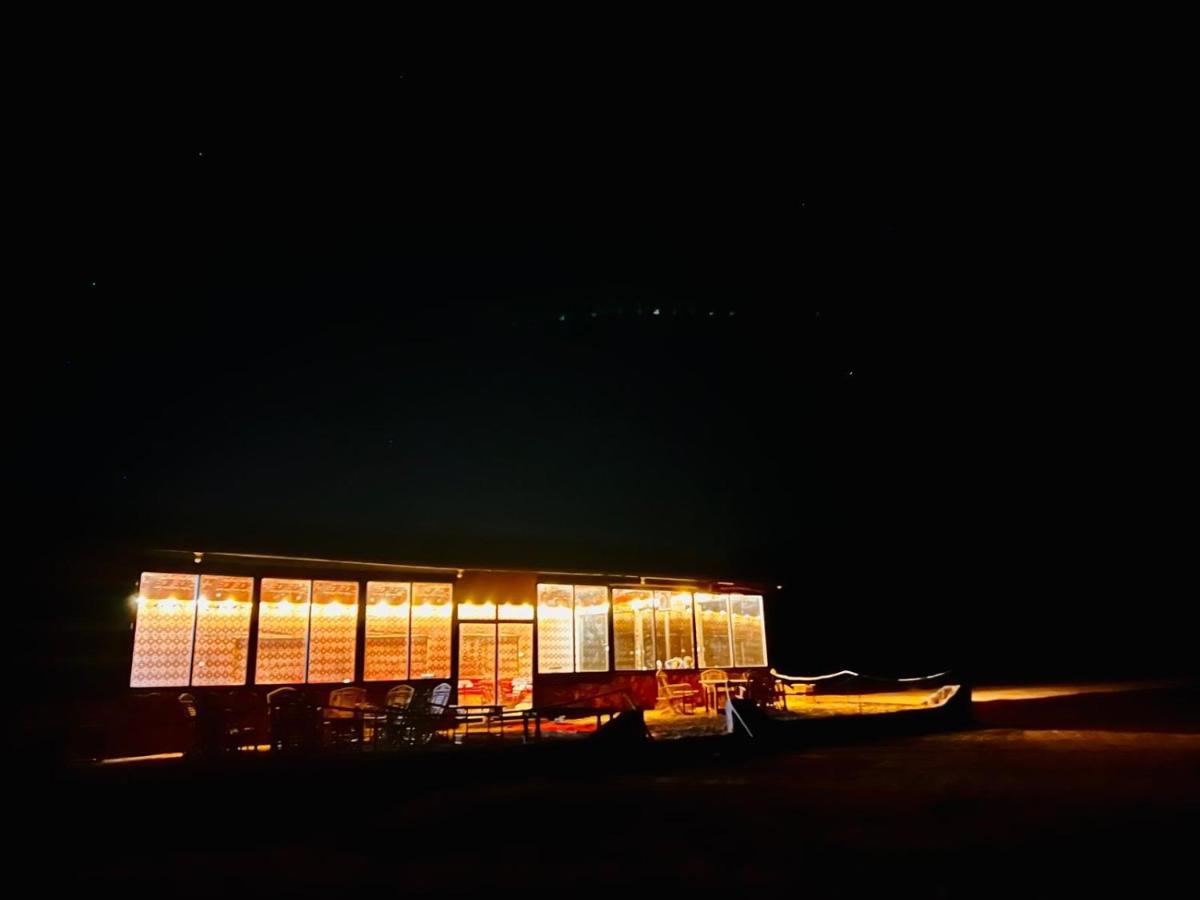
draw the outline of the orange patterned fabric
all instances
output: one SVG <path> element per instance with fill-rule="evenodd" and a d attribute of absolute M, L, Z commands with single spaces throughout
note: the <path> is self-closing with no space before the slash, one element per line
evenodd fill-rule
<path fill-rule="evenodd" d="M 313 585 L 313 599 L 311 617 L 307 681 L 311 683 L 350 682 L 355 676 L 358 612 L 358 583 L 352 582 L 315 581 Z"/>
<path fill-rule="evenodd" d="M 368 582 L 365 622 L 364 681 L 403 680 L 409 678 L 409 630 L 411 585 L 407 583 L 383 582 Z"/>
<path fill-rule="evenodd" d="M 253 579 L 249 577 L 213 575 L 202 575 L 200 581 L 200 596 L 198 601 L 194 653 L 192 664 L 192 684 L 196 686 L 235 686 L 245 684 L 253 597 Z"/>
<path fill-rule="evenodd" d="M 300 579 L 262 579 L 255 680 L 257 684 L 286 684 L 301 683 L 305 680 L 309 630 L 310 582 Z"/>
<path fill-rule="evenodd" d="M 188 686 L 190 675 L 196 604 L 197 576 L 171 573 L 143 573 L 140 581 L 130 686 L 136 688 Z"/>

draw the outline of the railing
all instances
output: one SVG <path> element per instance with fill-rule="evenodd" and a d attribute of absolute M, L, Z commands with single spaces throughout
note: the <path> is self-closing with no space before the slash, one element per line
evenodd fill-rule
<path fill-rule="evenodd" d="M 503 733 L 504 720 L 515 721 L 520 719 L 522 723 L 523 739 L 529 741 L 529 723 L 531 719 L 534 724 L 534 740 L 541 740 L 541 724 L 543 717 L 555 713 L 560 716 L 563 712 L 595 713 L 597 721 L 597 730 L 599 729 L 601 716 L 607 712 L 611 720 L 614 710 L 610 707 L 584 706 L 580 704 L 611 696 L 622 697 L 628 710 L 638 709 L 637 705 L 626 689 L 620 688 L 581 697 L 576 697 L 559 703 L 522 710 L 505 711 L 501 716 L 501 729 Z"/>

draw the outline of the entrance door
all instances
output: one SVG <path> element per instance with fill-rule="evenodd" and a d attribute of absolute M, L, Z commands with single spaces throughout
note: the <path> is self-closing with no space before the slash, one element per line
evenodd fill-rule
<path fill-rule="evenodd" d="M 458 704 L 463 705 L 499 705 L 513 709 L 532 708 L 533 660 L 533 625 L 525 622 L 464 622 L 459 624 Z"/>

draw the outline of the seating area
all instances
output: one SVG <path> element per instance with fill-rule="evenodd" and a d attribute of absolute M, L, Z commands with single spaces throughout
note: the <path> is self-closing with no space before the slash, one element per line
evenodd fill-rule
<path fill-rule="evenodd" d="M 375 690 L 357 685 L 330 685 L 322 694 L 303 686 L 284 686 L 261 690 L 196 690 L 139 695 L 136 704 L 142 711 L 119 727 L 131 737 L 105 756 L 134 757 L 143 752 L 169 750 L 191 757 L 209 757 L 236 752 L 326 754 L 405 751 L 422 748 L 495 740 L 530 742 L 544 739 L 577 738 L 595 733 L 624 710 L 642 709 L 655 736 L 674 737 L 721 732 L 722 713 L 731 698 L 748 698 L 761 708 L 779 710 L 783 716 L 827 714 L 846 711 L 831 697 L 814 698 L 797 709 L 796 687 L 782 683 L 766 670 L 713 669 L 681 671 L 662 669 L 655 672 L 649 692 L 626 686 L 589 694 L 556 697 L 538 707 L 518 708 L 455 701 L 451 682 L 401 683 Z"/>
<path fill-rule="evenodd" d="M 730 698 L 749 699 L 763 709 L 785 710 L 788 693 L 787 686 L 770 672 L 761 670 L 750 670 L 744 673 L 731 673 L 724 669 L 712 668 L 701 671 L 694 687 L 689 681 L 672 681 L 668 673 L 660 669 L 657 674 L 658 696 L 657 709 L 677 715 L 693 715 L 699 705 L 707 716 L 721 714 Z M 811 693 L 811 684 L 807 688 Z"/>

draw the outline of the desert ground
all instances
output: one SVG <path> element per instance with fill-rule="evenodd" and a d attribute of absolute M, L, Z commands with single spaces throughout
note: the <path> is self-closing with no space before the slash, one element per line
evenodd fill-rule
<path fill-rule="evenodd" d="M 436 765 L 415 758 L 284 767 L 259 759 L 230 771 L 173 763 L 59 772 L 31 809 L 24 864 L 63 887 L 73 883 L 95 895 L 214 896 L 309 896 L 540 895 L 687 896 L 752 892 L 756 896 L 1128 896 L 1189 895 L 1195 890 L 1195 853 L 1200 834 L 1200 689 L 1189 683 L 987 686 L 976 689 L 975 726 L 958 732 L 776 751 L 722 737 L 700 738 L 665 756 L 639 751 L 600 752 L 570 741 L 548 748 L 445 754 Z"/>

